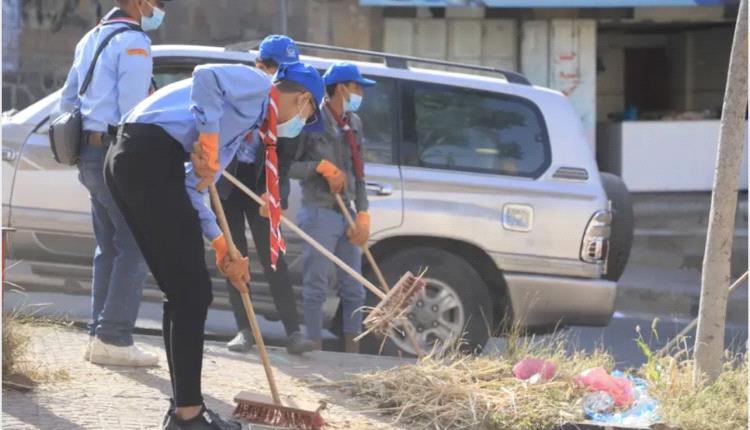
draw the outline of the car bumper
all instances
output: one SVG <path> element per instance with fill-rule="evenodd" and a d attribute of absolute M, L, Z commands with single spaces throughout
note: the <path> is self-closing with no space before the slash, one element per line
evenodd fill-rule
<path fill-rule="evenodd" d="M 504 275 L 510 295 L 515 322 L 528 327 L 536 327 L 554 325 L 580 325 L 603 326 L 608 324 L 614 312 L 617 282 L 600 279 L 592 279 L 523 274 L 505 273 Z"/>

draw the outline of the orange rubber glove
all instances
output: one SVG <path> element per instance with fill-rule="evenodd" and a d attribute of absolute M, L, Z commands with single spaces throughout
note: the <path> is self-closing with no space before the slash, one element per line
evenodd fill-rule
<path fill-rule="evenodd" d="M 211 245 L 215 251 L 216 257 L 216 266 L 223 275 L 224 273 L 223 268 L 228 257 L 228 246 L 225 238 L 223 234 L 212 240 Z"/>
<path fill-rule="evenodd" d="M 370 215 L 366 212 L 359 212 L 357 215 L 354 228 L 348 228 L 347 235 L 351 243 L 358 246 L 364 246 L 369 238 L 370 230 Z"/>
<path fill-rule="evenodd" d="M 316 171 L 324 177 L 328 183 L 331 193 L 334 194 L 341 193 L 344 189 L 346 182 L 346 177 L 334 164 L 327 160 L 322 159 L 316 168 Z"/>
<path fill-rule="evenodd" d="M 233 260 L 229 254 L 228 246 L 224 235 L 222 234 L 213 240 L 211 244 L 216 253 L 216 265 L 222 275 L 228 278 L 234 287 L 241 293 L 248 291 L 247 284 L 250 280 L 249 265 L 249 259 L 246 257 L 238 258 Z"/>
<path fill-rule="evenodd" d="M 249 270 L 249 259 L 245 257 L 234 259 L 227 257 L 222 267 L 222 272 L 234 287 L 236 289 L 241 293 L 249 291 L 247 285 L 251 278 Z"/>
<path fill-rule="evenodd" d="M 196 187 L 200 192 L 212 183 L 220 168 L 219 159 L 219 135 L 216 133 L 200 133 L 198 141 L 195 145 L 191 158 L 194 172 L 201 180 Z"/>

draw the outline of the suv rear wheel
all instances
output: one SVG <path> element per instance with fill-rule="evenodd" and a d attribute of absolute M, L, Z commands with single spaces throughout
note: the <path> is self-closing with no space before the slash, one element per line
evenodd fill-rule
<path fill-rule="evenodd" d="M 631 250 L 634 231 L 634 214 L 632 201 L 628 190 L 624 182 L 620 177 L 610 173 L 600 172 L 603 187 L 612 205 L 613 215 L 611 227 L 610 246 L 607 264 L 607 272 L 604 279 L 615 281 L 619 280 L 625 269 Z"/>
<path fill-rule="evenodd" d="M 424 278 L 427 284 L 426 290 L 414 299 L 406 315 L 415 327 L 418 340 L 425 351 L 430 351 L 436 342 L 442 345 L 450 344 L 459 340 L 463 343 L 460 349 L 468 351 L 478 351 L 483 347 L 489 336 L 489 328 L 493 324 L 492 305 L 487 286 L 475 269 L 462 258 L 454 254 L 440 249 L 424 247 L 416 247 L 399 251 L 383 260 L 382 267 L 386 280 L 392 285 L 407 271 L 417 274 L 427 268 Z M 399 350 L 413 355 L 415 352 L 410 342 L 402 335 L 397 333 L 383 344 L 381 340 L 372 335 L 362 340 L 361 352 L 377 354 L 382 352 L 389 355 L 397 354 Z M 374 306 L 378 300 L 368 293 L 368 306 Z"/>

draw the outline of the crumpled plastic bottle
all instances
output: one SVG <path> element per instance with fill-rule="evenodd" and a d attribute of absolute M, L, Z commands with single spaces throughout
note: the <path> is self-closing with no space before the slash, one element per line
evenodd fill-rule
<path fill-rule="evenodd" d="M 582 400 L 582 405 L 584 412 L 588 417 L 592 417 L 598 414 L 607 414 L 613 411 L 614 407 L 614 399 L 607 392 L 601 391 L 586 394 Z"/>
<path fill-rule="evenodd" d="M 627 378 L 633 385 L 634 397 L 634 403 L 629 407 L 622 410 L 613 408 L 607 412 L 596 412 L 594 407 L 587 411 L 585 401 L 584 404 L 584 411 L 588 417 L 594 421 L 612 424 L 617 424 L 641 427 L 647 427 L 660 421 L 658 413 L 658 404 L 657 400 L 650 396 L 647 389 L 647 384 L 645 380 L 631 376 L 626 375 L 618 371 L 614 371 L 611 376 Z"/>
<path fill-rule="evenodd" d="M 629 407 L 634 402 L 633 382 L 623 376 L 618 376 L 610 375 L 604 368 L 598 367 L 589 369 L 578 375 L 575 379 L 576 383 L 594 392 L 602 391 L 607 393 L 613 398 L 615 405 L 619 408 Z"/>

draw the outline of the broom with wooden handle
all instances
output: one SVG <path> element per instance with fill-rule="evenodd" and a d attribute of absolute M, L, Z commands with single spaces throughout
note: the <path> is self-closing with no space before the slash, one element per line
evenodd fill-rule
<path fill-rule="evenodd" d="M 379 266 L 371 252 L 366 242 L 361 247 L 384 292 L 388 292 L 390 290 Z M 421 358 L 424 356 L 424 352 L 419 344 L 410 321 L 405 320 L 403 325 L 405 333 L 411 344 L 417 357 Z M 356 228 L 356 224 L 352 216 L 343 199 L 339 193 L 335 193 L 334 196 L 341 212 L 345 218 L 348 224 L 352 229 Z"/>
<path fill-rule="evenodd" d="M 247 288 L 240 292 L 244 307 L 261 359 L 271 392 L 272 402 L 268 401 L 264 396 L 248 392 L 242 392 L 236 396 L 235 400 L 238 404 L 234 415 L 255 423 L 304 429 L 320 429 L 324 424 L 320 412 L 321 407 L 314 411 L 302 409 L 292 406 L 284 406 L 281 400 L 270 363 L 270 361 Z M 211 201 L 220 227 L 227 243 L 230 259 L 235 260 L 243 257 L 234 243 L 226 218 L 220 198 L 214 184 L 210 184 L 209 191 Z"/>
<path fill-rule="evenodd" d="M 352 268 L 318 242 L 288 218 L 282 215 L 281 221 L 296 234 L 331 261 L 338 267 L 360 283 L 381 300 L 364 321 L 365 327 L 369 329 L 358 338 L 371 331 L 385 335 L 389 334 L 394 320 L 401 319 L 415 296 L 424 289 L 425 283 L 421 276 L 416 276 L 408 272 L 386 293 L 382 291 L 357 271 Z M 224 170 L 223 174 L 225 178 L 261 206 L 266 203 L 256 194 L 230 173 Z"/>

